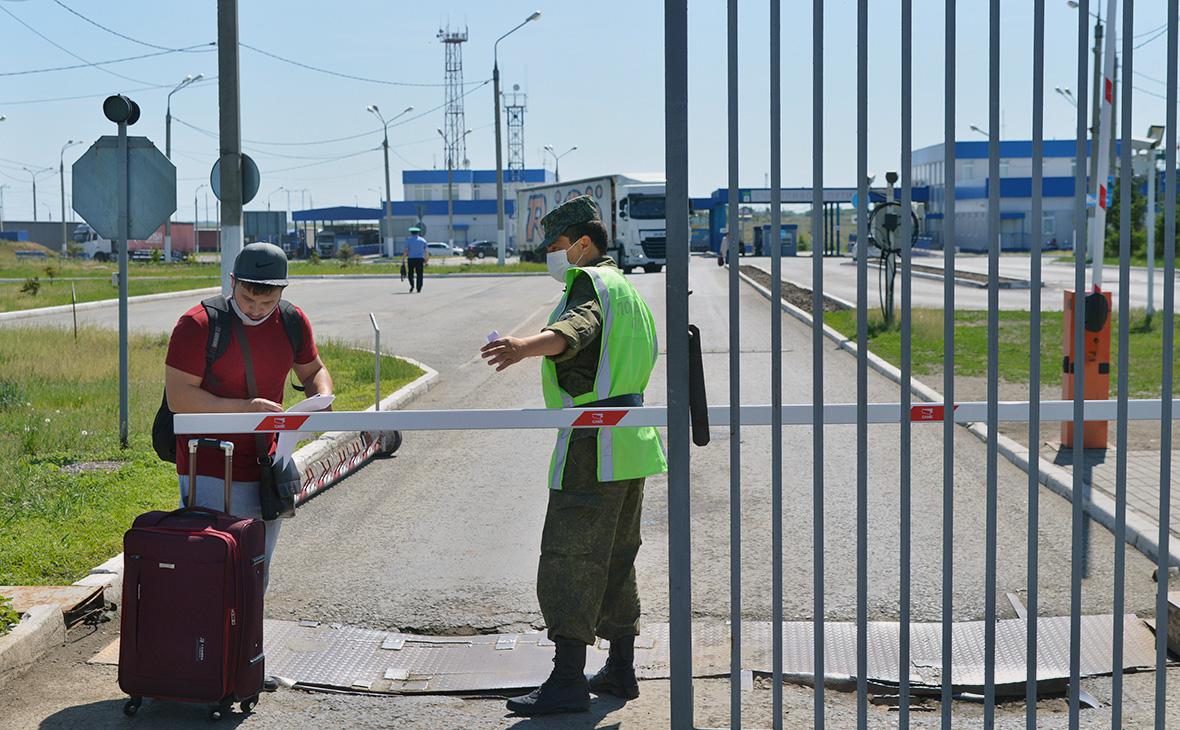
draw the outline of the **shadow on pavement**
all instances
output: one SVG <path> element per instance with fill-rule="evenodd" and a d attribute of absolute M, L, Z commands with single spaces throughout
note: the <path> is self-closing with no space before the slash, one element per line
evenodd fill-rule
<path fill-rule="evenodd" d="M 208 730 L 212 725 L 207 716 L 207 704 L 160 701 L 145 698 L 135 717 L 124 716 L 123 707 L 126 700 L 122 698 L 74 706 L 63 709 L 46 718 L 39 726 L 42 730 L 75 730 L 79 728 L 128 728 L 132 727 L 201 728 Z M 245 721 L 249 715 L 241 713 L 236 704 L 231 713 L 215 724 L 217 728 L 235 728 Z"/>

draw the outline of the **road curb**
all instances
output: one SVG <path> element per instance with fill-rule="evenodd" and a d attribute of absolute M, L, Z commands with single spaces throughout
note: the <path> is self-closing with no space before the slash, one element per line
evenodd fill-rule
<path fill-rule="evenodd" d="M 66 628 L 64 618 L 60 607 L 50 604 L 34 606 L 24 613 L 20 622 L 6 635 L 0 638 L 0 687 L 21 674 L 50 650 L 64 643 L 66 636 Z"/>
<path fill-rule="evenodd" d="M 117 304 L 119 300 L 115 298 L 81 303 L 75 305 L 61 305 L 9 312 L 0 312 L 0 322 L 8 321 L 69 312 L 73 310 L 84 311 Z M 216 293 L 220 292 L 220 287 L 210 287 L 205 288 L 136 296 L 127 298 L 129 303 L 147 302 L 186 297 L 196 294 Z"/>
<path fill-rule="evenodd" d="M 1159 548 L 1157 538 L 1158 528 L 1137 512 L 1128 507 L 1125 521 L 1127 542 L 1153 561 L 1158 562 Z M 1069 501 L 1073 499 L 1072 474 L 1050 462 L 1038 459 L 1038 482 Z M 1115 527 L 1115 501 L 1104 493 L 1091 489 L 1086 512 L 1113 534 Z M 997 434 L 998 453 L 1028 474 L 1030 466 L 1029 449 L 1004 434 Z M 901 371 L 869 350 L 867 357 L 869 367 L 900 385 Z M 927 402 L 941 403 L 945 399 L 936 390 L 911 377 L 911 393 Z M 839 348 L 853 355 L 857 353 L 857 344 L 824 323 L 824 335 L 835 342 Z M 780 300 L 779 304 L 782 309 L 809 326 L 814 324 L 810 314 L 791 304 Z M 964 424 L 971 434 L 986 443 L 989 431 L 984 423 Z M 770 301 L 774 301 L 771 292 L 739 270 L 739 277 Z M 1172 540 L 1169 555 L 1171 564 L 1180 565 L 1180 547 Z"/>

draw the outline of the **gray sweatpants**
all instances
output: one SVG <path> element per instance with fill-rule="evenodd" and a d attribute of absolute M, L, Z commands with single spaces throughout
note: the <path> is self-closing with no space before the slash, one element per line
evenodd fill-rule
<path fill-rule="evenodd" d="M 259 492 L 259 482 L 245 482 L 233 481 L 231 487 L 231 514 L 245 518 L 262 519 Z M 219 510 L 223 510 L 224 494 L 224 480 L 220 478 L 197 475 L 196 505 Z M 269 568 L 281 526 L 282 519 L 265 521 L 265 549 L 264 592 L 269 583 Z M 178 479 L 179 483 L 180 505 L 184 507 L 188 492 L 189 480 L 188 475 L 179 475 Z"/>

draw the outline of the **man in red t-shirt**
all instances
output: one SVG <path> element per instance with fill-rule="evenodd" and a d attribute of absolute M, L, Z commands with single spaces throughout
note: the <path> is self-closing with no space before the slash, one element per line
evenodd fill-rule
<path fill-rule="evenodd" d="M 226 350 L 205 373 L 209 319 L 205 307 L 199 303 L 180 317 L 171 335 L 166 360 L 166 394 L 169 407 L 174 413 L 255 412 L 281 412 L 287 373 L 293 370 L 309 395 L 333 393 L 332 378 L 319 357 L 310 324 L 303 312 L 294 306 L 302 325 L 301 347 L 295 353 L 281 317 L 279 305 L 287 280 L 287 259 L 281 248 L 268 243 L 253 243 L 244 247 L 235 261 L 229 307 L 223 335 L 231 339 Z M 258 444 L 254 434 L 200 435 L 234 442 L 232 514 L 260 519 Z M 224 486 L 224 456 L 211 450 L 198 451 L 196 504 L 222 510 Z M 187 500 L 189 463 L 186 441 L 198 435 L 179 436 L 176 451 L 181 501 Z M 234 317 L 242 322 L 254 369 L 258 397 L 249 398 L 243 354 Z M 269 582 L 269 568 L 280 527 L 280 519 L 266 521 L 266 564 L 264 586 Z M 273 454 L 276 439 L 269 433 L 269 453 Z"/>

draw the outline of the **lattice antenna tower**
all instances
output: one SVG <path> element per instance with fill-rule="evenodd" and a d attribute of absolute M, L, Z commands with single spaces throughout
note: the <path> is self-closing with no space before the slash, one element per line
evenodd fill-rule
<path fill-rule="evenodd" d="M 453 168 L 467 168 L 470 164 L 467 156 L 464 131 L 466 131 L 463 96 L 464 83 L 463 78 L 462 45 L 468 40 L 468 32 L 466 27 L 461 31 L 451 31 L 449 27 L 439 29 L 436 36 L 445 46 L 445 91 L 446 99 L 444 129 L 445 133 L 445 152 Z"/>
<path fill-rule="evenodd" d="M 511 182 L 520 182 L 525 168 L 524 151 L 524 117 L 526 109 L 527 95 L 519 90 L 520 86 L 514 83 L 512 92 L 504 94 L 504 101 L 507 125 L 508 162 L 507 160 L 508 180 Z"/>

